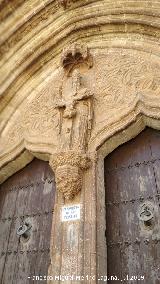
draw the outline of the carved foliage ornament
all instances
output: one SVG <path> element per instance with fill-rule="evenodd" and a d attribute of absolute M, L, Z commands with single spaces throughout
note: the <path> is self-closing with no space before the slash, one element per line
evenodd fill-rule
<path fill-rule="evenodd" d="M 50 165 L 53 170 L 54 170 L 56 179 L 56 185 L 58 190 L 64 195 L 65 199 L 71 199 L 81 190 L 82 184 L 82 179 L 83 171 L 90 167 L 91 161 L 89 157 L 86 154 L 78 153 L 72 151 L 70 152 L 62 152 L 53 156 L 52 157 L 50 161 Z"/>

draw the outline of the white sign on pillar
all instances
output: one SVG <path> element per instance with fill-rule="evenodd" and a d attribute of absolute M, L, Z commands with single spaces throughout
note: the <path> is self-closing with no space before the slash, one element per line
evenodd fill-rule
<path fill-rule="evenodd" d="M 62 209 L 62 222 L 71 221 L 75 221 L 80 219 L 80 204 L 75 204 L 77 205 L 63 206 Z"/>

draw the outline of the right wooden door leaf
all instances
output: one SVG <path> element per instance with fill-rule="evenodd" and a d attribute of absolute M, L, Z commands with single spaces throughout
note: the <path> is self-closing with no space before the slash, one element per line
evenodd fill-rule
<path fill-rule="evenodd" d="M 119 147 L 105 158 L 105 177 L 106 199 L 106 231 L 107 253 L 107 267 L 108 283 L 131 283 L 160 284 L 160 132 L 147 128 L 135 138 Z"/>

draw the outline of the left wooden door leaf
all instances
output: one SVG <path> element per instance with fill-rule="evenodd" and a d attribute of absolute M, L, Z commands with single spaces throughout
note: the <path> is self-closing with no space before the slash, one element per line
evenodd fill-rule
<path fill-rule="evenodd" d="M 47 283 L 46 278 L 50 261 L 50 242 L 52 221 L 54 212 L 54 207 L 55 185 L 54 175 L 47 162 L 35 159 L 23 169 L 11 177 L 0 186 L 0 284 L 21 284 L 40 283 L 36 280 L 39 277 L 41 283 Z M 26 234 L 18 234 L 17 230 L 24 228 L 26 224 L 28 230 Z"/>

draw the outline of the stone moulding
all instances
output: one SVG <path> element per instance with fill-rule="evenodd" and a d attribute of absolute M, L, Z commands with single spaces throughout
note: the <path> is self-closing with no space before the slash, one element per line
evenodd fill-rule
<path fill-rule="evenodd" d="M 58 190 L 62 193 L 63 193 L 65 199 L 70 200 L 68 199 L 73 199 L 76 194 L 80 191 L 81 191 L 82 185 L 83 172 L 88 169 L 91 165 L 91 159 L 85 154 L 81 153 L 77 153 L 73 151 L 69 151 L 71 152 L 64 152 L 58 153 L 52 156 L 51 155 L 50 161 L 49 163 L 55 174 L 56 184 Z"/>

